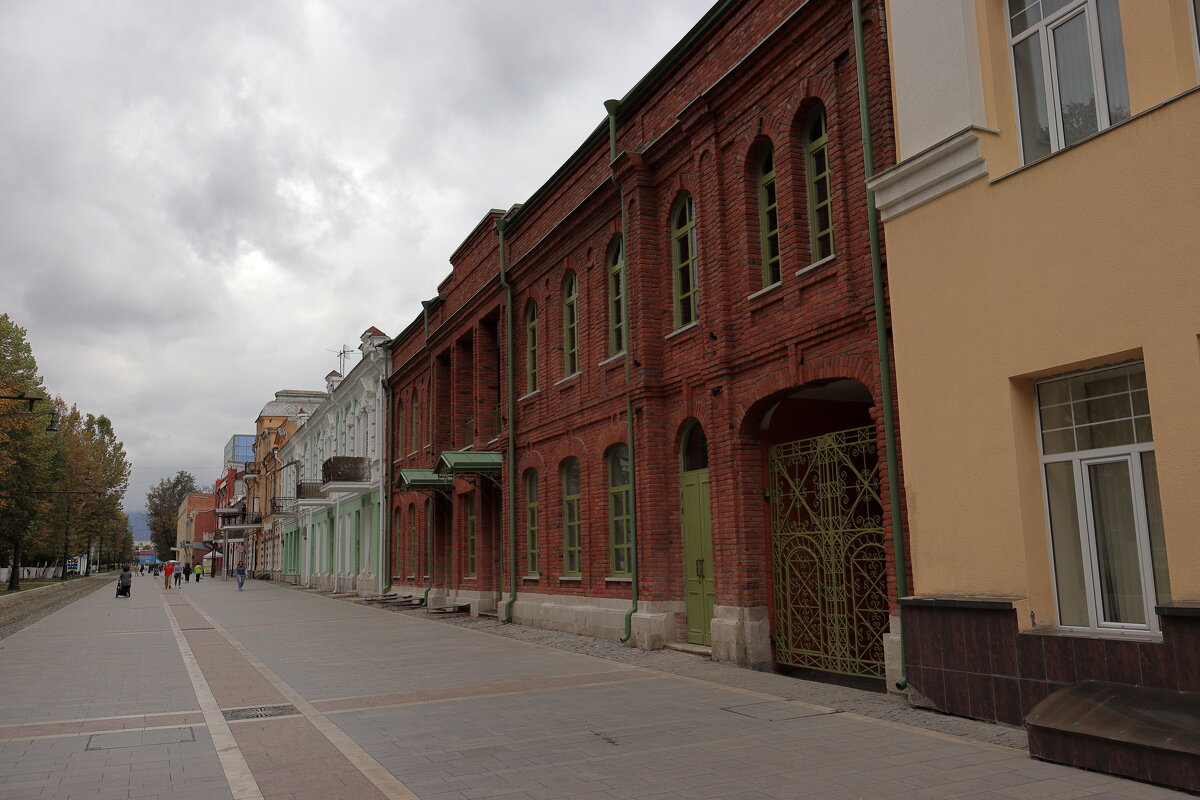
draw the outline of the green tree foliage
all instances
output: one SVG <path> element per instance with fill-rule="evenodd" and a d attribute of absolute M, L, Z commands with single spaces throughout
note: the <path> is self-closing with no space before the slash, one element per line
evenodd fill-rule
<path fill-rule="evenodd" d="M 46 429 L 50 407 L 46 401 L 31 403 L 20 400 L 2 400 L 0 404 L 0 552 L 9 565 L 22 563 L 22 549 L 38 516 L 43 497 L 35 493 L 57 477 L 56 444 Z M 0 314 L 0 394 L 15 397 L 45 397 L 45 390 L 37 373 L 37 365 L 25 331 L 6 314 Z M 14 569 L 10 585 L 15 587 L 18 575 Z"/>
<path fill-rule="evenodd" d="M 159 560 L 167 560 L 173 557 L 171 548 L 175 546 L 178 514 L 179 507 L 188 494 L 198 491 L 196 480 L 190 473 L 181 470 L 171 478 L 163 478 L 146 496 L 147 523 Z"/>

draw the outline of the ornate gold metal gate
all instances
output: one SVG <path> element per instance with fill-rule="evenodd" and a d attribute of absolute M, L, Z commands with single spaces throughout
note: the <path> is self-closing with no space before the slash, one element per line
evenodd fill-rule
<path fill-rule="evenodd" d="M 878 461 L 875 428 L 867 427 L 836 432 L 771 447 L 768 454 L 772 527 L 772 553 L 774 580 L 774 636 L 778 663 L 858 676 L 884 677 L 882 637 L 889 623 L 882 507 L 878 489 Z"/>

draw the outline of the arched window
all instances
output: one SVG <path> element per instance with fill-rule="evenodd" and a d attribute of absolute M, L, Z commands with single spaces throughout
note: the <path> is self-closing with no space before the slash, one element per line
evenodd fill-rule
<path fill-rule="evenodd" d="M 536 302 L 530 300 L 527 307 L 525 320 L 526 330 L 526 390 L 528 394 L 538 390 L 538 311 Z"/>
<path fill-rule="evenodd" d="M 618 235 L 609 249 L 607 258 L 608 274 L 608 301 L 609 356 L 617 355 L 625 350 L 625 327 L 624 323 L 625 307 L 625 270 L 623 250 L 623 239 Z"/>
<path fill-rule="evenodd" d="M 779 282 L 781 278 L 778 211 L 776 187 L 776 178 L 773 146 L 768 142 L 760 161 L 758 172 L 758 196 L 761 257 L 763 286 L 769 286 Z"/>
<path fill-rule="evenodd" d="M 682 470 L 687 472 L 708 468 L 708 454 L 707 439 L 703 429 L 699 423 L 692 423 L 685 434 L 682 449 Z"/>
<path fill-rule="evenodd" d="M 527 564 L 526 573 L 530 576 L 539 576 L 539 514 L 538 475 L 536 469 L 530 468 L 524 472 L 525 505 L 526 511 L 526 544 Z"/>
<path fill-rule="evenodd" d="M 809 199 L 809 228 L 813 262 L 820 261 L 834 254 L 832 223 L 831 173 L 828 155 L 828 141 L 824 108 L 819 106 L 811 114 L 806 125 L 805 143 L 807 180 Z"/>
<path fill-rule="evenodd" d="M 477 571 L 477 507 L 476 492 L 471 492 L 464 496 L 466 515 L 466 532 L 465 577 L 476 577 Z"/>
<path fill-rule="evenodd" d="M 610 550 L 610 576 L 627 576 L 631 574 L 631 515 L 630 502 L 631 496 L 630 483 L 631 472 L 627 445 L 622 443 L 613 446 L 606 456 L 607 466 L 609 503 L 608 507 Z"/>
<path fill-rule="evenodd" d="M 698 320 L 698 296 L 694 201 L 690 195 L 683 195 L 672 210 L 673 309 L 674 328 L 679 329 Z"/>
<path fill-rule="evenodd" d="M 420 449 L 420 427 L 419 404 L 419 396 L 414 389 L 410 406 L 411 428 L 411 445 L 412 451 L 416 451 Z"/>
<path fill-rule="evenodd" d="M 411 504 L 408 508 L 408 517 L 409 523 L 408 527 L 409 551 L 407 575 L 410 579 L 414 579 L 418 573 L 418 553 L 419 553 L 417 528 L 416 509 L 415 504 Z"/>
<path fill-rule="evenodd" d="M 424 579 L 428 580 L 430 577 L 430 570 L 432 555 L 432 546 L 434 526 L 433 506 L 431 499 L 426 499 L 424 505 L 424 514 L 426 533 L 426 555 L 422 569 L 417 574 L 423 573 Z"/>
<path fill-rule="evenodd" d="M 580 472 L 578 459 L 571 457 L 563 461 L 561 469 L 562 491 L 563 557 L 563 576 L 580 576 L 582 571 L 581 515 L 581 491 Z"/>
<path fill-rule="evenodd" d="M 404 404 L 398 397 L 395 403 L 395 408 L 393 420 L 393 441 L 394 453 L 393 458 L 399 458 L 404 455 L 404 435 L 405 431 Z"/>
<path fill-rule="evenodd" d="M 569 271 L 564 279 L 562 291 L 563 303 L 563 331 L 564 375 L 569 376 L 578 372 L 578 283 L 576 273 Z"/>

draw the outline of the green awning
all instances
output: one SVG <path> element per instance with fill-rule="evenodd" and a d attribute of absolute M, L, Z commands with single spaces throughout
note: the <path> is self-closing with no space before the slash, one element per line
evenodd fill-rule
<path fill-rule="evenodd" d="M 452 478 L 441 475 L 431 469 L 402 469 L 399 474 L 403 490 L 440 489 L 449 489 L 452 484 Z"/>
<path fill-rule="evenodd" d="M 495 476 L 500 473 L 502 466 L 502 454 L 497 451 L 479 451 L 466 450 L 462 451 L 446 451 L 441 454 L 436 467 L 436 472 L 442 475 L 451 476 L 480 475 Z"/>

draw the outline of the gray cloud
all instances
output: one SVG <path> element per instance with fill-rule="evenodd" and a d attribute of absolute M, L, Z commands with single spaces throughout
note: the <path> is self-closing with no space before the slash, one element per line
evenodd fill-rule
<path fill-rule="evenodd" d="M 280 388 L 318 388 L 338 349 L 373 324 L 393 335 L 409 323 L 448 271 L 447 257 L 487 209 L 525 200 L 567 157 L 603 117 L 602 101 L 626 92 L 705 12 L 710 0 L 553 0 L 422 2 L 239 0 L 184 1 L 12 0 L 0 11 L 0 307 L 27 328 L 49 388 L 83 409 L 110 416 L 136 467 L 126 507 L 141 507 L 148 486 L 182 468 L 211 483 L 228 436 L 251 430 L 258 410 Z"/>

